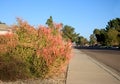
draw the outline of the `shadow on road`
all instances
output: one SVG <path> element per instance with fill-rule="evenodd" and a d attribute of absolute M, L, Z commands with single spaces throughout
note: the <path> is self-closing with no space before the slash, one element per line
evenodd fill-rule
<path fill-rule="evenodd" d="M 73 48 L 78 49 L 84 49 L 97 50 L 113 50 L 120 51 L 120 48 L 106 48 L 94 47 L 83 47 L 77 46 L 73 46 Z"/>

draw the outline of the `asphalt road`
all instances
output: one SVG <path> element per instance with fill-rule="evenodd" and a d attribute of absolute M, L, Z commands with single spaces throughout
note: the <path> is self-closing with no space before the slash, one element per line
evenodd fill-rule
<path fill-rule="evenodd" d="M 117 71 L 120 76 L 120 50 L 112 50 L 98 49 L 79 49 L 90 56 L 96 60 L 105 64 L 106 65 L 110 67 L 116 71 Z"/>

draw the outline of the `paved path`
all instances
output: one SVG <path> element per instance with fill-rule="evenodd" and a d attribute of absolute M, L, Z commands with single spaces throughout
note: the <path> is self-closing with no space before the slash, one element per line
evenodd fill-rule
<path fill-rule="evenodd" d="M 96 62 L 91 58 L 79 50 L 75 49 L 73 49 L 73 53 L 74 55 L 70 62 L 68 70 L 67 79 L 66 83 L 69 84 L 120 84 L 119 76 L 118 78 L 116 78 L 107 71 L 102 67 L 98 66 L 101 64 L 96 64 Z"/>

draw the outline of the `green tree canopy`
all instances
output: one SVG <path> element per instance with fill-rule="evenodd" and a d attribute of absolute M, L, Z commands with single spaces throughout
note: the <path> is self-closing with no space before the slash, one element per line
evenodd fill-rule
<path fill-rule="evenodd" d="M 105 29 L 95 29 L 93 32 L 93 33 L 96 37 L 97 38 L 97 42 L 103 45 L 107 44 L 106 43 L 106 39 L 107 37 Z"/>
<path fill-rule="evenodd" d="M 88 40 L 82 36 L 78 36 L 76 44 L 82 46 L 86 45 L 88 42 Z"/>
<path fill-rule="evenodd" d="M 97 42 L 103 45 L 111 45 L 109 46 L 119 45 L 120 47 L 120 18 L 117 18 L 110 20 L 107 25 L 104 29 L 95 29 L 93 32 L 93 33 L 96 37 L 97 38 Z"/>
<path fill-rule="evenodd" d="M 97 41 L 94 34 L 92 34 L 91 33 L 90 38 L 89 44 L 91 45 L 95 45 L 97 42 Z"/>
<path fill-rule="evenodd" d="M 76 42 L 77 38 L 79 35 L 80 34 L 75 33 L 75 31 L 73 27 L 66 25 L 65 25 L 62 30 L 63 34 L 63 36 L 66 40 L 70 40 L 69 39 L 73 42 Z"/>
<path fill-rule="evenodd" d="M 112 44 L 114 43 L 112 42 L 116 42 L 113 44 L 117 44 L 118 43 L 120 47 L 120 18 L 116 18 L 114 19 L 113 19 L 109 21 L 107 26 L 106 27 L 107 32 L 109 32 L 108 38 L 109 36 L 109 41 L 112 41 L 111 45 Z M 111 35 L 111 33 L 112 33 L 112 34 Z"/>
<path fill-rule="evenodd" d="M 51 17 L 47 20 L 46 24 L 51 28 L 55 27 L 54 26 L 52 16 L 49 16 Z"/>
<path fill-rule="evenodd" d="M 107 41 L 109 45 L 118 45 L 119 44 L 118 39 L 117 35 L 118 37 L 118 31 L 114 29 L 109 29 L 107 33 L 108 38 Z"/>
<path fill-rule="evenodd" d="M 106 30 L 113 29 L 114 29 L 120 32 L 120 18 L 115 18 L 117 19 L 113 19 L 109 21 L 107 27 L 106 25 Z"/>

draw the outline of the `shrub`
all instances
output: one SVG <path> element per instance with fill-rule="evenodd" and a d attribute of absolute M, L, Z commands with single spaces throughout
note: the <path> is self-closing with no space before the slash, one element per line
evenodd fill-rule
<path fill-rule="evenodd" d="M 16 35 L 12 34 L 6 34 L 4 35 L 0 35 L 0 53 L 7 51 L 9 47 L 15 47 L 17 42 L 16 38 L 17 40 Z"/>
<path fill-rule="evenodd" d="M 3 65 L 1 66 L 0 67 L 0 72 L 4 72 L 4 67 L 7 73 L 0 73 L 0 79 L 4 79 L 3 75 L 4 76 L 8 76 L 7 77 L 10 81 L 12 79 L 36 78 L 45 78 L 52 77 L 58 75 L 64 71 L 64 69 L 71 57 L 70 58 L 71 50 L 71 43 L 69 42 L 64 41 L 62 38 L 60 30 L 61 24 L 54 24 L 54 28 L 51 28 L 43 26 L 39 26 L 38 28 L 34 28 L 34 27 L 30 25 L 26 22 L 18 18 L 18 24 L 13 26 L 12 27 L 12 28 L 14 32 L 11 37 L 7 36 L 9 35 L 1 36 L 0 37 L 1 42 L 0 45 L 8 46 L 5 51 L 5 48 L 2 53 L 0 55 L 0 65 Z M 10 74 L 10 77 L 7 75 Z M 13 72 L 13 78 L 12 76 L 11 78 Z M 4 40 L 1 40 L 2 39 Z"/>
<path fill-rule="evenodd" d="M 22 60 L 14 58 L 14 57 L 8 55 L 10 54 L 6 53 L 1 55 L 0 53 L 0 80 L 6 81 L 11 80 L 23 79 L 30 78 L 31 75 L 27 72 L 27 67 L 25 66 L 27 66 Z"/>

